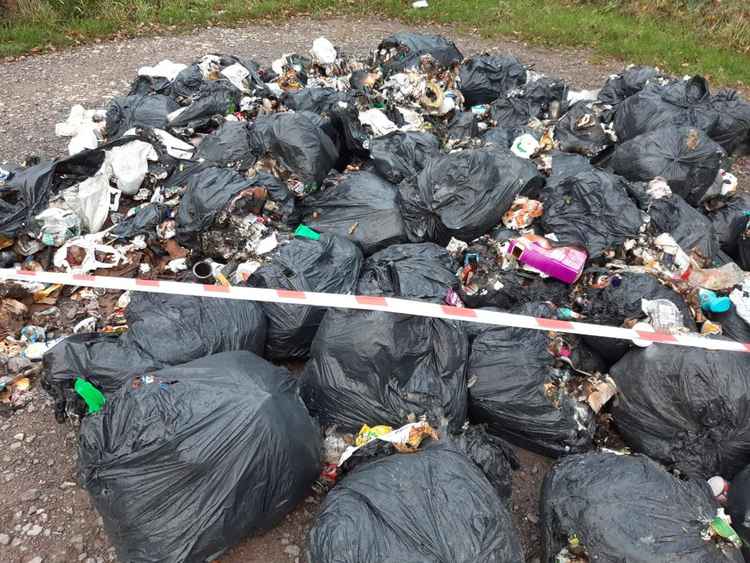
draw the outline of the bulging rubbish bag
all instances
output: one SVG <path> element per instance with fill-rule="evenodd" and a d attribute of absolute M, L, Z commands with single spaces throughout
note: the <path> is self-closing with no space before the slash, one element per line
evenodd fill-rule
<path fill-rule="evenodd" d="M 738 258 L 738 241 L 748 222 L 748 218 L 745 214 L 746 211 L 750 211 L 750 194 L 744 193 L 739 193 L 727 201 L 725 205 L 721 208 L 708 213 L 710 219 L 718 237 L 722 250 L 735 260 Z"/>
<path fill-rule="evenodd" d="M 109 396 L 102 411 L 84 418 L 80 429 L 79 470 L 81 484 L 88 491 L 120 560 L 132 562 L 196 563 L 213 560 L 244 537 L 271 528 L 300 503 L 319 472 L 319 432 L 298 395 L 296 383 L 285 368 L 277 367 L 249 352 L 227 352 L 133 378 L 117 392 Z"/>
<path fill-rule="evenodd" d="M 616 146 L 610 165 L 615 173 L 634 181 L 649 181 L 659 176 L 667 181 L 672 191 L 683 197 L 692 205 L 697 205 L 715 181 L 719 172 L 722 160 L 725 156 L 724 150 L 698 128 L 669 126 L 646 133 Z"/>
<path fill-rule="evenodd" d="M 645 349 L 632 350 L 611 368 L 611 374 L 619 388 L 619 397 L 612 410 L 615 423 L 627 444 L 633 448 L 692 477 L 706 479 L 716 474 L 730 479 L 750 461 L 750 381 L 750 359 L 744 354 L 654 344 Z"/>
<path fill-rule="evenodd" d="M 408 69 L 419 67 L 420 59 L 423 55 L 430 55 L 440 66 L 445 67 L 460 63 L 464 57 L 453 42 L 439 35 L 421 34 L 410 32 L 398 32 L 382 40 L 378 47 L 376 61 L 382 66 L 385 76 Z"/>
<path fill-rule="evenodd" d="M 321 234 L 318 240 L 298 238 L 280 247 L 269 262 L 254 272 L 247 281 L 250 286 L 296 291 L 309 291 L 346 294 L 353 293 L 358 280 L 363 259 L 362 253 L 356 245 L 345 238 L 334 235 Z M 262 307 L 268 318 L 268 338 L 265 355 L 270 359 L 303 359 L 308 355 L 312 341 L 326 312 L 326 308 L 280 303 L 263 303 Z"/>
<path fill-rule="evenodd" d="M 344 477 L 329 493 L 309 534 L 307 544 L 307 560 L 316 563 L 362 563 L 447 561 L 459 563 L 522 563 L 523 557 L 519 540 L 508 510 L 482 472 L 455 446 L 434 442 L 415 453 L 398 453 L 360 465 Z"/>
<path fill-rule="evenodd" d="M 750 560 L 750 465 L 741 471 L 732 479 L 727 498 L 727 512 L 732 520 L 732 526 L 742 539 L 744 543 L 742 551 L 746 561 Z"/>
<path fill-rule="evenodd" d="M 303 223 L 319 232 L 340 235 L 358 243 L 366 256 L 391 245 L 406 242 L 407 238 L 400 208 L 398 204 L 398 188 L 372 172 L 361 171 L 348 174 L 331 179 L 321 191 L 308 195 L 299 206 Z"/>
<path fill-rule="evenodd" d="M 575 368 L 589 373 L 604 372 L 606 367 L 595 353 L 591 351 L 575 336 L 564 336 L 562 341 L 555 342 L 546 332 L 510 327 L 480 329 L 472 344 L 468 375 L 471 385 L 469 389 L 469 409 L 471 420 L 485 424 L 489 432 L 521 447 L 545 455 L 556 457 L 570 453 L 582 452 L 592 448 L 596 428 L 595 413 L 584 399 L 569 391 L 568 385 L 577 374 L 555 353 L 562 346 L 570 352 L 570 361 Z M 534 303 L 525 305 L 515 310 L 519 314 L 548 317 L 554 314 L 547 304 Z"/>
<path fill-rule="evenodd" d="M 513 56 L 497 56 L 486 54 L 465 59 L 460 68 L 461 92 L 465 99 L 466 106 L 471 106 L 490 103 L 514 89 L 524 85 L 526 81 L 526 67 Z"/>
<path fill-rule="evenodd" d="M 168 115 L 180 107 L 173 99 L 166 96 L 158 95 L 147 95 L 121 96 L 113 98 L 107 108 L 105 133 L 108 140 L 114 140 L 123 136 L 126 132 L 135 127 L 161 129 L 166 129 L 168 124 Z"/>
<path fill-rule="evenodd" d="M 625 69 L 619 74 L 610 77 L 600 91 L 597 99 L 609 105 L 616 106 L 631 96 L 639 92 L 651 81 L 656 82 L 661 75 L 659 70 L 653 67 L 631 65 Z"/>
<path fill-rule="evenodd" d="M 590 453 L 566 458 L 553 467 L 544 480 L 541 501 L 541 520 L 545 561 L 587 561 L 645 563 L 667 562 L 702 563 L 741 563 L 743 559 L 739 549 L 727 541 L 712 534 L 710 528 L 719 507 L 706 483 L 699 480 L 681 480 L 646 456 L 606 453 Z"/>
<path fill-rule="evenodd" d="M 429 158 L 440 153 L 440 142 L 432 133 L 419 131 L 404 132 L 400 131 L 395 131 L 386 135 L 372 139 L 370 146 L 370 155 L 377 173 L 390 182 L 396 184 L 421 172 Z"/>
<path fill-rule="evenodd" d="M 397 428 L 413 417 L 425 416 L 436 427 L 444 418 L 451 429 L 456 430 L 463 425 L 466 415 L 466 371 L 469 349 L 468 336 L 459 322 L 373 311 L 337 310 L 327 312 L 313 343 L 303 377 L 303 395 L 310 411 L 325 425 L 335 425 L 342 431 L 356 432 L 364 424 L 386 424 Z"/>
<path fill-rule="evenodd" d="M 71 389 L 76 377 L 84 377 L 106 393 L 113 392 L 132 376 L 169 366 L 185 363 L 208 355 L 226 351 L 243 350 L 261 353 L 265 345 L 267 320 L 259 304 L 255 302 L 148 293 L 133 293 L 126 312 L 129 330 L 121 336 L 93 333 L 82 333 L 67 337 L 44 355 L 43 384 L 56 400 L 56 415 L 61 419 L 67 410 L 76 410 L 79 406 Z"/>
<path fill-rule="evenodd" d="M 416 299 L 424 299 L 442 303 L 449 289 L 455 288 L 457 284 L 455 261 L 446 249 L 433 243 L 396 244 L 372 255 L 365 261 L 357 287 L 357 294 L 393 296 Z"/>
<path fill-rule="evenodd" d="M 452 236 L 467 242 L 484 234 L 497 225 L 517 195 L 528 189 L 537 189 L 544 185 L 544 181 L 531 161 L 519 158 L 509 152 L 492 147 L 478 149 L 470 149 L 430 159 L 417 177 L 400 185 L 400 191 L 404 218 L 410 240 L 417 242 L 431 241 L 445 246 Z"/>

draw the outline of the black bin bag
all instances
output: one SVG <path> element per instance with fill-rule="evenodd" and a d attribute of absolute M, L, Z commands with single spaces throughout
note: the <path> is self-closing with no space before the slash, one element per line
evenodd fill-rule
<path fill-rule="evenodd" d="M 357 287 L 357 293 L 364 295 L 378 295 L 393 296 L 442 302 L 449 290 L 456 287 L 458 281 L 455 274 L 457 267 L 453 258 L 446 249 L 433 243 L 414 243 L 393 245 L 372 255 L 365 261 Z"/>
<path fill-rule="evenodd" d="M 721 249 L 718 236 L 710 219 L 686 202 L 683 198 L 676 194 L 670 196 L 657 199 L 651 202 L 648 212 L 650 219 L 649 229 L 654 236 L 668 232 L 687 254 L 694 253 L 704 258 L 707 267 Z"/>
<path fill-rule="evenodd" d="M 742 551 L 746 561 L 750 560 L 750 465 L 741 471 L 732 479 L 727 498 L 727 506 L 726 511 L 732 520 L 732 526 L 744 542 Z"/>
<path fill-rule="evenodd" d="M 348 474 L 329 492 L 308 535 L 306 554 L 308 563 L 404 563 L 408 562 L 495 563 L 520 563 L 524 560 L 518 535 L 505 504 L 479 469 L 458 448 L 435 441 L 416 453 L 391 455 L 360 465 Z"/>
<path fill-rule="evenodd" d="M 727 200 L 725 205 L 708 213 L 708 216 L 712 223 L 718 237 L 722 250 L 735 260 L 738 258 L 738 241 L 747 224 L 749 217 L 745 215 L 746 211 L 750 212 L 750 194 L 746 193 L 739 193 Z"/>
<path fill-rule="evenodd" d="M 106 111 L 106 128 L 105 133 L 108 140 L 114 140 L 120 138 L 130 129 L 136 127 L 165 129 L 168 124 L 167 116 L 181 107 L 172 99 L 163 95 L 150 95 L 119 96 L 112 99 L 109 104 Z"/>
<path fill-rule="evenodd" d="M 719 508 L 706 483 L 699 480 L 680 480 L 657 463 L 642 455 L 618 455 L 611 453 L 590 453 L 566 458 L 553 467 L 544 480 L 541 499 L 541 522 L 545 561 L 594 561 L 604 563 L 742 563 L 743 559 L 739 549 L 726 541 L 704 540 L 702 536 Z M 580 543 L 579 549 L 588 555 L 583 559 L 575 558 L 575 539 Z"/>
<path fill-rule="evenodd" d="M 396 184 L 417 174 L 423 169 L 427 160 L 431 157 L 440 153 L 440 143 L 437 137 L 430 132 L 414 131 L 405 132 L 395 131 L 373 139 L 370 143 L 370 156 L 377 173 L 391 183 Z"/>
<path fill-rule="evenodd" d="M 509 91 L 524 85 L 526 81 L 526 67 L 511 55 L 499 56 L 484 54 L 466 59 L 461 65 L 459 74 L 461 83 L 460 90 L 464 97 L 466 106 L 470 107 L 475 105 L 491 103 L 501 96 L 506 95 Z"/>
<path fill-rule="evenodd" d="M 93 333 L 75 334 L 64 339 L 44 355 L 43 385 L 55 399 L 57 419 L 63 419 L 66 411 L 79 411 L 82 406 L 76 399 L 72 386 L 77 377 L 84 377 L 107 394 L 113 392 L 131 377 L 169 366 L 186 363 L 204 356 L 226 351 L 245 350 L 260 354 L 265 347 L 267 321 L 260 304 L 253 302 L 150 293 L 132 293 L 126 314 L 129 330 L 121 336 Z"/>
<path fill-rule="evenodd" d="M 723 149 L 702 131 L 693 127 L 683 127 L 667 126 L 638 136 L 617 146 L 612 157 L 611 166 L 615 173 L 634 181 L 649 181 L 659 176 L 667 181 L 672 191 L 683 197 L 691 205 L 697 205 L 715 181 L 725 154 Z"/>
<path fill-rule="evenodd" d="M 750 461 L 750 358 L 741 353 L 653 344 L 649 348 L 630 351 L 610 371 L 618 387 L 618 399 L 611 409 L 615 423 L 626 443 L 634 449 L 647 455 L 694 478 L 706 479 L 720 474 L 729 480 Z"/>
<path fill-rule="evenodd" d="M 285 368 L 277 367 L 249 352 L 230 352 L 210 356 L 133 379 L 110 397 L 101 412 L 84 418 L 80 429 L 79 472 L 81 485 L 88 491 L 120 560 L 132 563 L 200 563 L 213 560 L 248 535 L 272 528 L 302 500 L 319 472 L 319 432 L 300 399 L 295 381 Z"/>
<path fill-rule="evenodd" d="M 311 412 L 325 425 L 335 425 L 340 431 L 356 432 L 365 424 L 399 427 L 414 417 L 426 416 L 432 426 L 440 426 L 443 418 L 451 430 L 458 430 L 465 421 L 467 404 L 466 372 L 469 350 L 468 337 L 460 322 L 380 312 L 332 309 L 326 315 L 314 340 L 303 378 L 303 396 Z"/>
<path fill-rule="evenodd" d="M 398 32 L 381 40 L 376 53 L 376 63 L 380 64 L 386 76 L 408 69 L 419 67 L 420 59 L 423 55 L 430 55 L 439 66 L 446 67 L 460 63 L 464 57 L 453 42 L 440 35 L 424 34 L 409 32 Z"/>
<path fill-rule="evenodd" d="M 398 204 L 398 188 L 372 172 L 360 171 L 334 178 L 320 191 L 306 196 L 298 206 L 302 215 L 302 222 L 316 231 L 339 235 L 358 242 L 366 256 L 391 245 L 408 241 L 400 208 Z"/>
<path fill-rule="evenodd" d="M 481 329 L 473 340 L 468 372 L 469 382 L 469 414 L 471 421 L 486 424 L 488 432 L 526 449 L 551 457 L 591 450 L 596 425 L 594 413 L 588 405 L 568 391 L 566 383 L 577 375 L 565 364 L 557 360 L 551 351 L 552 341 L 547 332 L 511 327 Z M 575 368 L 591 373 L 598 372 L 603 373 L 605 367 L 600 358 L 575 336 L 565 336 L 564 341 L 572 352 L 570 359 Z M 515 309 L 516 313 L 538 317 L 549 317 L 553 315 L 551 307 L 540 303 L 531 303 Z"/>
<path fill-rule="evenodd" d="M 343 237 L 323 234 L 319 240 L 297 238 L 282 246 L 272 257 L 271 261 L 254 272 L 247 281 L 250 286 L 293 291 L 308 291 L 345 294 L 354 294 L 363 259 L 362 253 L 356 245 Z M 262 307 L 268 318 L 268 338 L 265 353 L 267 358 L 277 360 L 306 358 L 319 325 L 326 312 L 326 308 L 280 303 L 263 303 Z"/>
<path fill-rule="evenodd" d="M 538 189 L 545 184 L 532 161 L 519 158 L 510 152 L 493 147 L 478 149 L 471 149 L 431 158 L 418 176 L 400 185 L 403 214 L 409 238 L 413 242 L 432 241 L 444 246 L 452 236 L 468 242 L 484 234 L 499 223 L 516 196 L 525 190 Z"/>
<path fill-rule="evenodd" d="M 616 248 L 628 239 L 637 237 L 642 223 L 641 212 L 628 195 L 627 183 L 624 179 L 600 170 L 590 169 L 581 171 L 571 176 L 560 176 L 553 179 L 541 194 L 541 199 L 544 205 L 544 213 L 540 220 L 540 224 L 545 233 L 554 233 L 560 245 L 576 245 L 585 247 L 591 259 L 600 258 L 606 250 Z"/>
<path fill-rule="evenodd" d="M 651 81 L 656 82 L 661 77 L 659 70 L 653 67 L 632 65 L 624 69 L 622 73 L 610 77 L 603 86 L 598 95 L 598 100 L 604 103 L 616 106 L 622 102 L 627 98 L 639 92 Z"/>

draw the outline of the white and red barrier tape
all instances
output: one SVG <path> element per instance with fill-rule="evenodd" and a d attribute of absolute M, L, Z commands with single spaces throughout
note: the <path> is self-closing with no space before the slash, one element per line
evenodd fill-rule
<path fill-rule="evenodd" d="M 696 334 L 676 334 L 638 330 L 587 323 L 541 318 L 508 313 L 466 308 L 388 297 L 347 295 L 232 286 L 212 285 L 156 280 L 31 271 L 10 269 L 0 269 L 0 279 L 35 282 L 128 291 L 135 291 L 279 303 L 378 311 L 504 326 L 630 340 L 640 340 L 682 346 L 727 351 L 750 352 L 750 344 L 718 339 L 712 339 Z"/>

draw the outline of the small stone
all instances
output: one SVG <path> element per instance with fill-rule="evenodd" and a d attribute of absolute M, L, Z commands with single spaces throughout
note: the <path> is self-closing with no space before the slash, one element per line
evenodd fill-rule
<path fill-rule="evenodd" d="M 288 539 L 284 538 L 283 537 L 280 541 L 281 544 L 284 545 L 288 545 L 290 543 Z"/>
<path fill-rule="evenodd" d="M 18 433 L 13 436 L 14 440 L 21 441 L 23 441 L 25 437 L 25 434 L 23 433 Z"/>
<path fill-rule="evenodd" d="M 83 553 L 79 555 L 78 560 L 78 561 L 82 561 L 86 559 L 87 557 L 87 553 Z"/>
<path fill-rule="evenodd" d="M 26 531 L 26 535 L 28 536 L 35 537 L 39 535 L 43 530 L 44 529 L 40 526 L 35 524 L 31 528 Z"/>
<path fill-rule="evenodd" d="M 286 546 L 285 551 L 286 555 L 287 554 L 291 557 L 298 557 L 300 554 L 300 548 L 297 546 L 293 544 Z"/>
<path fill-rule="evenodd" d="M 10 456 L 6 456 L 8 455 L 4 456 L 3 455 L 2 461 L 5 463 L 10 463 L 11 459 Z"/>
<path fill-rule="evenodd" d="M 10 543 L 11 539 L 9 535 L 5 534 L 0 534 L 0 545 L 6 546 Z"/>
<path fill-rule="evenodd" d="M 69 481 L 65 481 L 60 485 L 60 489 L 64 490 L 72 488 L 73 488 L 77 485 L 73 482 Z"/>
<path fill-rule="evenodd" d="M 539 470 L 540 469 L 536 466 L 533 466 L 531 472 L 532 470 L 532 474 L 538 474 Z"/>
<path fill-rule="evenodd" d="M 36 556 L 34 557 L 27 562 L 29 563 L 43 563 L 43 558 L 39 556 Z"/>
<path fill-rule="evenodd" d="M 17 442 L 13 442 L 10 446 L 10 450 L 15 450 L 21 447 L 22 443 L 18 441 Z"/>
<path fill-rule="evenodd" d="M 29 489 L 22 494 L 20 498 L 24 502 L 28 502 L 33 501 L 39 498 L 40 494 L 38 489 Z"/>
<path fill-rule="evenodd" d="M 90 557 L 85 560 L 85 563 L 96 563 L 96 562 L 95 558 Z"/>
<path fill-rule="evenodd" d="M 36 411 L 34 404 L 32 403 L 30 403 L 26 409 L 28 413 L 32 413 Z"/>
<path fill-rule="evenodd" d="M 51 459 L 47 461 L 47 466 L 50 467 L 54 466 L 55 463 L 54 460 Z"/>
<path fill-rule="evenodd" d="M 45 529 L 44 532 L 44 536 L 46 537 L 50 537 L 51 535 L 51 530 L 49 529 Z"/>
<path fill-rule="evenodd" d="M 30 435 L 25 438 L 25 442 L 28 444 L 32 443 L 35 440 L 36 436 L 37 435 Z"/>
<path fill-rule="evenodd" d="M 85 547 L 83 537 L 82 535 L 76 535 L 71 538 L 70 542 L 73 547 L 80 553 L 84 552 Z"/>
<path fill-rule="evenodd" d="M 23 540 L 19 537 L 15 537 L 12 541 L 11 543 L 11 547 L 15 547 L 19 546 L 22 542 Z"/>

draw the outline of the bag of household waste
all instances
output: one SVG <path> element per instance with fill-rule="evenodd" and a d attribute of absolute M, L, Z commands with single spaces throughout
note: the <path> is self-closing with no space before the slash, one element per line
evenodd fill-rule
<path fill-rule="evenodd" d="M 722 161 L 726 155 L 723 149 L 698 128 L 667 126 L 643 134 L 617 145 L 610 163 L 612 171 L 632 181 L 650 181 L 658 176 L 664 178 L 673 192 L 681 196 L 692 205 L 698 205 L 706 193 L 717 180 Z"/>
<path fill-rule="evenodd" d="M 382 40 L 376 51 L 375 62 L 381 66 L 385 76 L 413 68 L 419 68 L 420 60 L 424 55 L 429 55 L 440 67 L 447 67 L 460 63 L 464 57 L 453 42 L 439 35 L 423 34 L 408 32 L 398 32 Z"/>
<path fill-rule="evenodd" d="M 112 393 L 132 377 L 168 366 L 186 363 L 201 357 L 226 351 L 245 350 L 261 354 L 266 343 L 267 320 L 260 305 L 256 302 L 149 293 L 132 293 L 125 313 L 129 330 L 120 336 L 97 333 L 79 333 L 65 338 L 46 353 L 43 359 L 43 386 L 54 398 L 57 419 L 63 421 L 67 412 L 80 414 L 83 408 L 73 388 L 76 378 L 83 377 L 106 393 Z"/>
<path fill-rule="evenodd" d="M 459 72 L 461 89 L 467 107 L 491 103 L 508 92 L 525 84 L 526 80 L 526 67 L 511 55 L 500 56 L 485 54 L 466 59 L 461 65 Z"/>
<path fill-rule="evenodd" d="M 743 541 L 742 552 L 746 561 L 750 560 L 750 465 L 741 471 L 732 479 L 727 496 L 727 514 L 732 518 L 732 526 Z"/>
<path fill-rule="evenodd" d="M 320 191 L 309 195 L 298 205 L 302 222 L 309 227 L 319 232 L 340 235 L 358 243 L 366 256 L 392 245 L 408 241 L 400 208 L 398 204 L 398 188 L 372 172 L 360 171 L 328 179 Z"/>
<path fill-rule="evenodd" d="M 213 132 L 203 137 L 195 152 L 195 159 L 202 160 L 221 166 L 230 166 L 235 167 L 239 170 L 246 170 L 255 164 L 257 157 L 252 151 L 249 140 L 249 129 L 246 122 L 240 122 L 226 121 Z"/>
<path fill-rule="evenodd" d="M 614 421 L 625 442 L 636 451 L 641 452 L 691 477 L 706 479 L 716 474 L 730 479 L 750 462 L 750 419 L 747 415 L 750 409 L 750 356 L 739 353 L 654 344 L 646 348 L 630 351 L 609 371 L 619 390 L 618 399 L 612 409 Z"/>
<path fill-rule="evenodd" d="M 697 329 L 689 308 L 683 297 L 672 289 L 662 285 L 656 277 L 646 273 L 624 272 L 613 274 L 608 271 L 593 270 L 584 275 L 584 279 L 576 288 L 575 295 L 579 310 L 587 322 L 609 326 L 622 326 L 627 321 L 645 320 L 647 316 L 643 309 L 643 299 L 656 302 L 664 300 L 671 302 L 679 312 L 685 327 L 693 332 Z M 633 345 L 630 341 L 586 335 L 581 337 L 611 365 L 618 361 Z"/>
<path fill-rule="evenodd" d="M 589 453 L 567 457 L 555 465 L 544 479 L 541 498 L 541 523 L 545 561 L 570 563 L 582 561 L 645 563 L 679 562 L 684 563 L 741 563 L 743 559 L 739 549 L 720 534 L 726 530 L 719 507 L 705 481 L 677 478 L 657 463 L 643 455 L 620 455 L 613 453 Z"/>
<path fill-rule="evenodd" d="M 638 93 L 650 82 L 657 83 L 661 76 L 660 71 L 654 67 L 631 65 L 623 70 L 623 72 L 617 75 L 610 76 L 599 92 L 598 96 L 598 100 L 609 105 L 616 106 L 628 98 Z"/>
<path fill-rule="evenodd" d="M 468 372 L 469 383 L 469 411 L 471 420 L 486 424 L 489 432 L 525 449 L 553 457 L 585 451 L 591 448 L 596 427 L 595 412 L 602 406 L 595 402 L 597 398 L 614 391 L 610 381 L 605 377 L 606 367 L 600 358 L 575 336 L 559 335 L 552 337 L 546 332 L 512 327 L 492 327 L 479 330 L 472 343 Z M 554 308 L 549 304 L 533 303 L 514 309 L 515 313 L 538 317 L 555 318 Z"/>
<path fill-rule="evenodd" d="M 136 376 L 108 397 L 102 410 L 83 419 L 80 432 L 79 455 L 80 483 L 89 493 L 121 561 L 180 563 L 211 561 L 248 535 L 272 528 L 302 500 L 319 472 L 320 434 L 299 396 L 296 382 L 286 369 L 272 364 L 249 352 L 229 352 L 201 358 L 186 364 Z"/>
<path fill-rule="evenodd" d="M 432 133 L 419 131 L 394 131 L 383 136 L 372 139 L 370 146 L 370 157 L 377 173 L 391 183 L 397 184 L 418 174 L 424 167 L 428 159 L 440 153 L 440 142 Z"/>
<path fill-rule="evenodd" d="M 395 244 L 372 255 L 364 262 L 357 288 L 357 294 L 392 296 L 441 302 L 445 299 L 448 290 L 456 288 L 458 281 L 456 277 L 456 263 L 446 249 L 433 243 Z"/>
<path fill-rule="evenodd" d="M 708 212 L 707 214 L 712 223 L 719 240 L 722 250 L 727 253 L 730 257 L 736 260 L 738 259 L 738 243 L 740 236 L 746 228 L 749 217 L 744 212 L 750 212 L 750 194 L 746 193 L 738 193 L 725 201 L 721 207 Z"/>
<path fill-rule="evenodd" d="M 581 154 L 590 157 L 596 156 L 614 143 L 605 129 L 602 119 L 602 108 L 596 103 L 589 101 L 580 101 L 575 104 L 559 119 L 554 129 L 554 137 L 558 144 L 561 151 Z"/>
<path fill-rule="evenodd" d="M 363 260 L 362 252 L 353 242 L 335 235 L 321 234 L 318 239 L 298 238 L 280 246 L 269 261 L 251 275 L 247 282 L 248 286 L 295 291 L 307 291 L 346 294 L 354 293 Z M 305 359 L 310 351 L 310 346 L 327 309 L 320 307 L 268 302 L 261 305 L 268 318 L 268 338 L 264 355 L 270 359 Z"/>
<path fill-rule="evenodd" d="M 531 161 L 517 157 L 510 152 L 493 147 L 470 149 L 432 158 L 415 178 L 400 185 L 403 215 L 409 237 L 412 242 L 430 241 L 445 245 L 454 237 L 468 242 L 484 234 L 498 224 L 516 196 L 527 190 L 538 190 L 544 185 L 544 181 Z"/>
<path fill-rule="evenodd" d="M 356 432 L 364 424 L 385 424 L 396 427 L 423 415 L 436 427 L 445 419 L 449 428 L 455 430 L 465 423 L 467 403 L 466 372 L 469 350 L 468 334 L 459 322 L 374 311 L 331 309 L 323 319 L 310 351 L 310 357 L 303 375 L 303 396 L 310 411 L 324 426 L 335 425 L 341 431 Z"/>
<path fill-rule="evenodd" d="M 135 127 L 161 129 L 166 129 L 168 125 L 168 115 L 181 107 L 176 102 L 165 95 L 155 95 L 127 96 L 119 96 L 112 99 L 107 107 L 105 136 L 111 141 L 122 137 L 126 132 Z"/>
<path fill-rule="evenodd" d="M 398 453 L 361 464 L 344 476 L 328 494 L 309 533 L 307 543 L 307 560 L 316 563 L 364 563 L 440 561 L 462 563 L 522 563 L 523 557 L 520 542 L 504 499 L 500 497 L 480 469 L 457 447 L 441 437 L 439 441 L 429 443 L 414 453 Z"/>
<path fill-rule="evenodd" d="M 600 258 L 605 251 L 616 248 L 630 238 L 637 238 L 642 224 L 641 212 L 628 195 L 627 183 L 624 179 L 600 170 L 587 169 L 570 176 L 552 178 L 541 194 L 541 199 L 544 206 L 544 213 L 539 222 L 545 234 L 554 234 L 559 245 L 579 245 L 585 247 L 590 259 Z"/>

